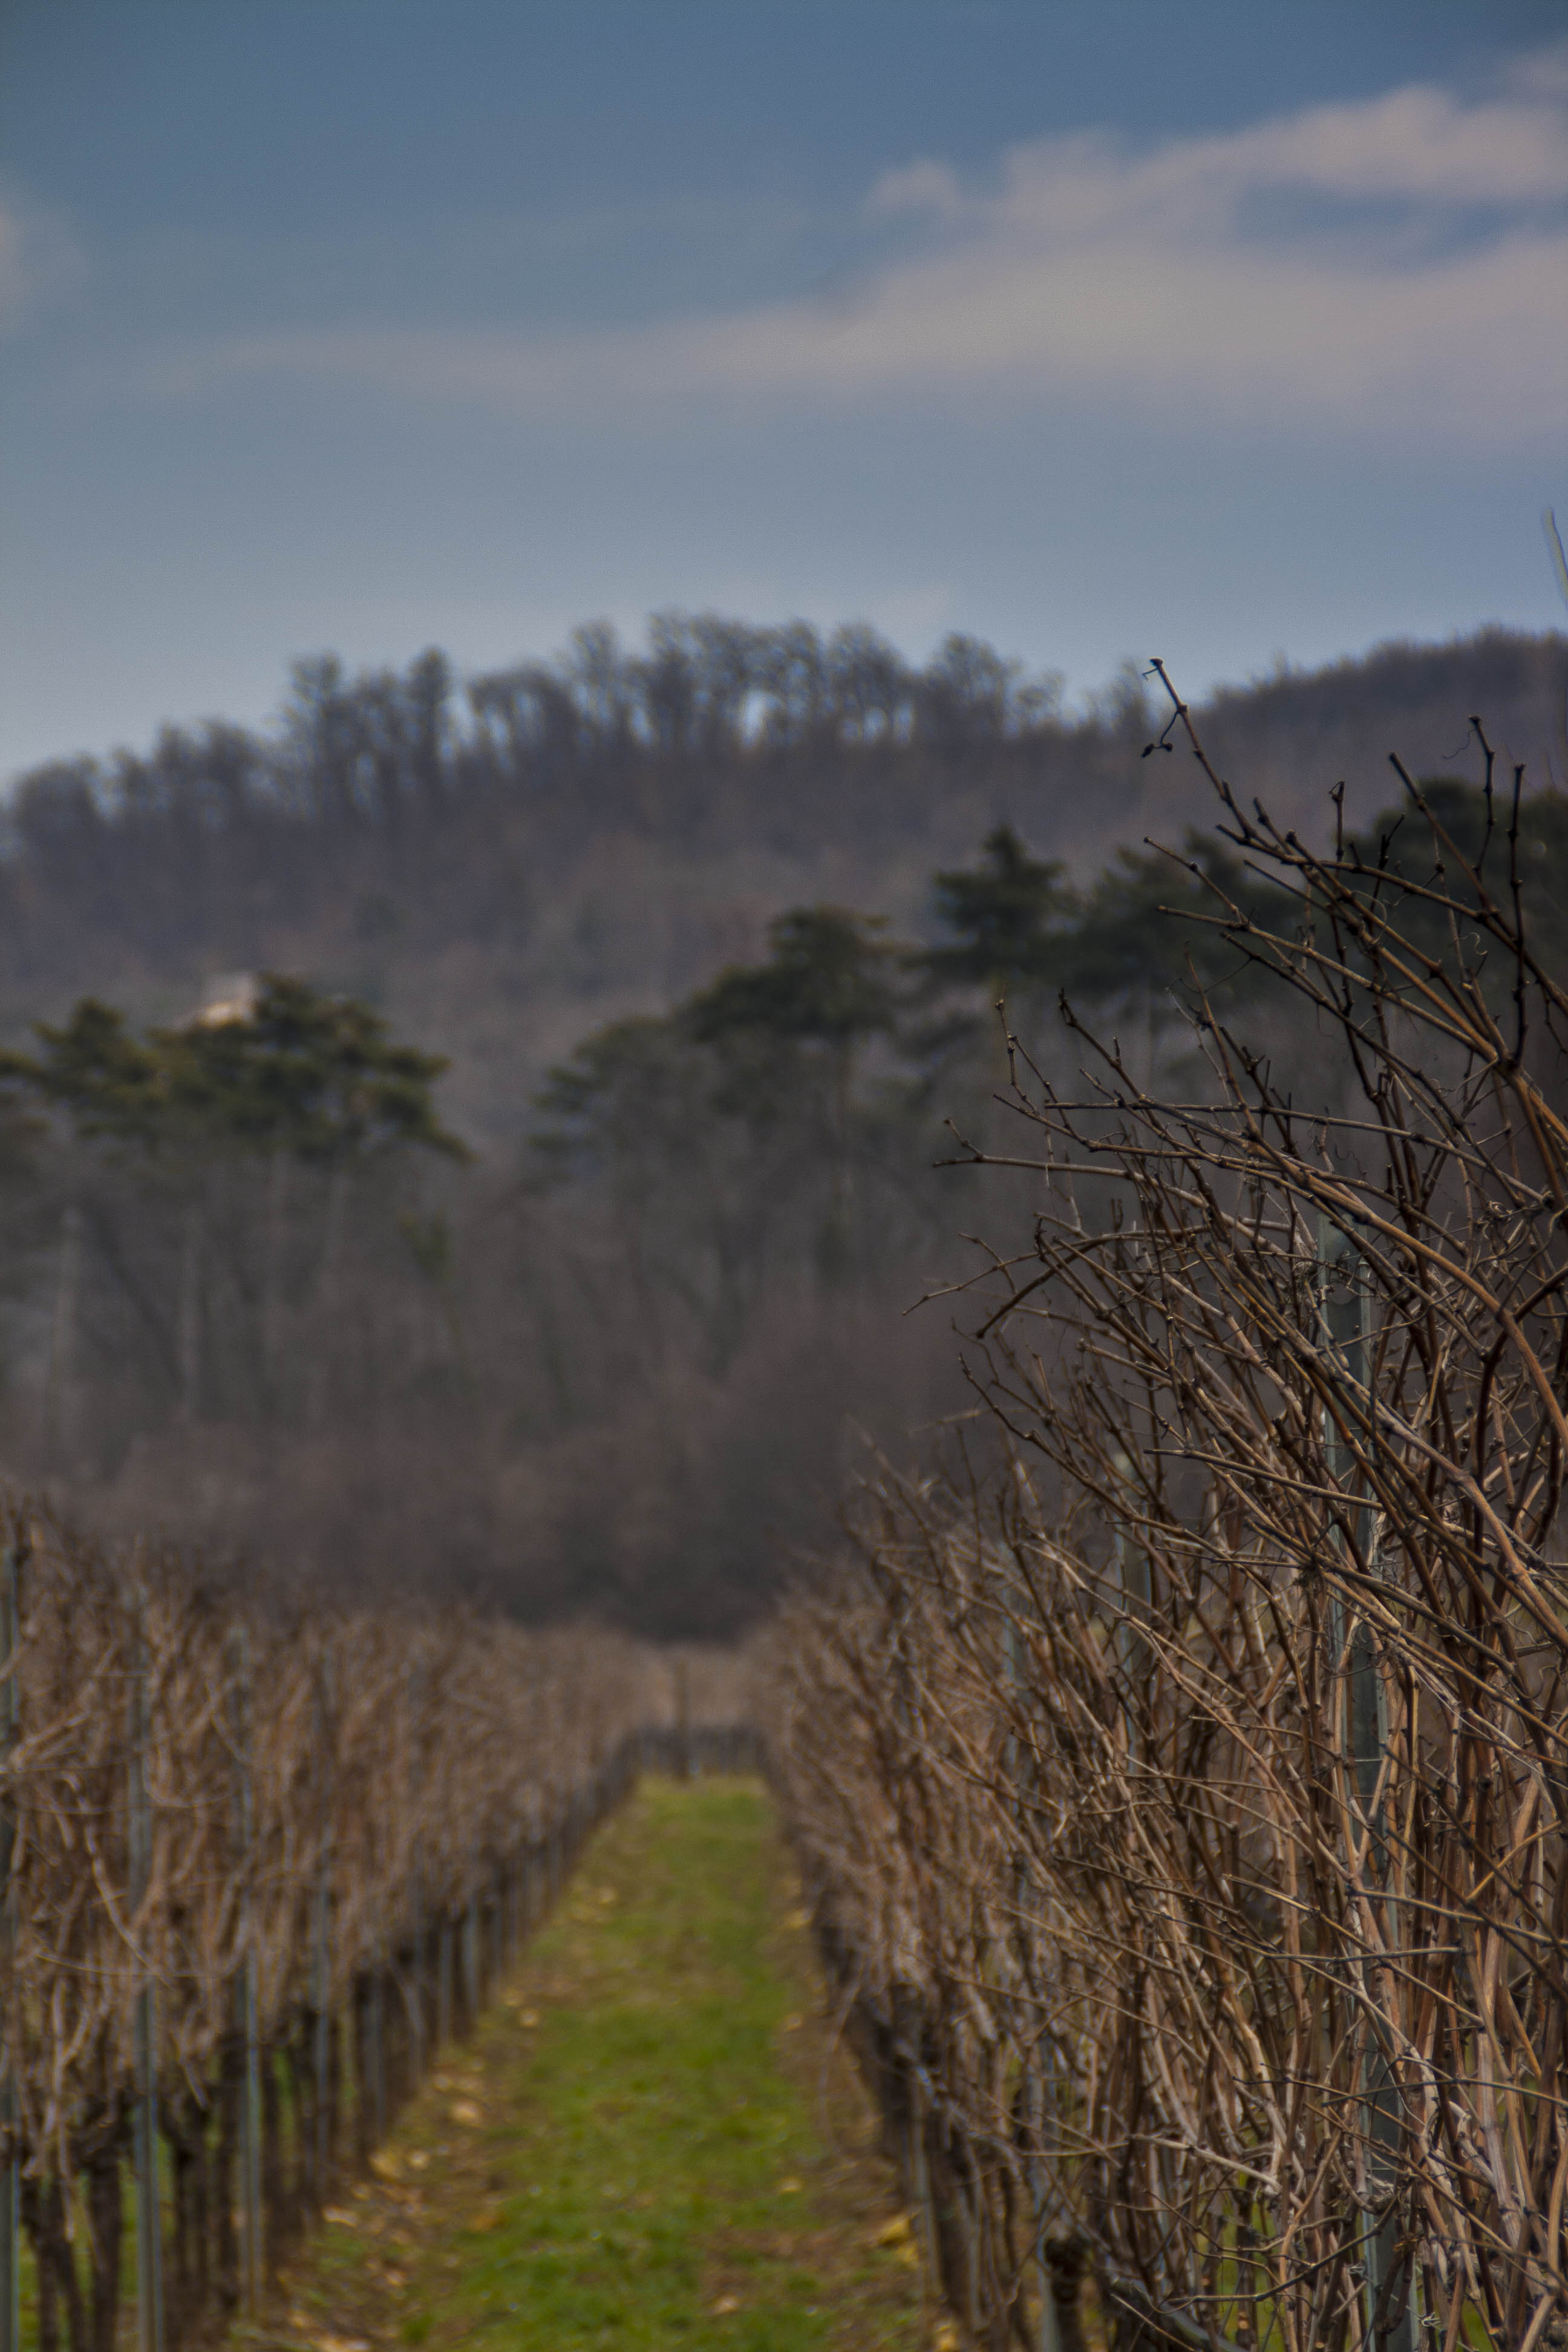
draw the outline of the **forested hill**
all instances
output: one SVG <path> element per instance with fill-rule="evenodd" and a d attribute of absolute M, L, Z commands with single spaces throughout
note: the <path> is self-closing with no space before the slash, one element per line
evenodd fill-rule
<path fill-rule="evenodd" d="M 1002 992 L 1031 1054 L 1070 1089 L 1087 1050 L 1057 1014 L 1058 990 L 1149 1085 L 1202 1079 L 1179 1002 L 1194 975 L 1256 1050 L 1288 1060 L 1296 1099 L 1325 1101 L 1337 1083 L 1311 1020 L 1264 995 L 1232 939 L 1165 910 L 1210 908 L 1204 874 L 1264 925 L 1292 914 L 1216 835 L 1197 763 L 1148 746 L 1162 726 L 1133 673 L 1088 718 L 967 640 L 915 673 L 866 633 L 757 632 L 702 620 L 657 623 L 638 658 L 586 631 L 560 663 L 456 687 L 441 657 L 353 682 L 325 663 L 303 667 L 274 730 L 166 733 L 151 753 L 35 772 L 16 793 L 0 894 L 0 1465 L 101 1523 L 164 1528 L 332 1588 L 475 1593 L 535 1617 L 599 1613 L 658 1633 L 721 1634 L 753 1621 L 803 1549 L 825 1544 L 868 1435 L 894 1457 L 970 1402 L 952 1325 L 974 1305 L 952 1288 L 1029 1232 L 1033 1178 L 953 1166 L 952 1131 L 1016 1148 L 992 1008 Z M 1198 722 L 1235 789 L 1320 838 L 1337 782 L 1367 857 L 1408 856 L 1388 752 L 1397 749 L 1467 857 L 1508 854 L 1532 931 L 1558 963 L 1568 850 L 1561 734 L 1568 642 L 1489 634 L 1447 648 L 1405 648 L 1215 698 Z M 1543 784 L 1499 834 L 1470 717 Z M 1440 958 L 1413 872 L 1387 885 L 1413 940 Z M 1141 842 L 1185 843 L 1191 873 Z"/>
<path fill-rule="evenodd" d="M 447 1114 L 477 1142 L 516 1137 L 541 1071 L 605 1019 L 661 1006 L 762 944 L 769 919 L 790 906 L 826 902 L 882 911 L 908 936 L 929 935 L 931 872 L 968 856 L 1000 820 L 1086 882 L 1117 843 L 1179 835 L 1208 815 L 1203 782 L 1186 757 L 1140 757 L 1159 720 L 1133 667 L 1084 714 L 1065 713 L 1054 678 L 1028 677 L 978 640 L 953 635 L 925 668 L 913 668 L 869 629 L 756 628 L 712 616 L 658 616 L 636 654 L 602 625 L 579 630 L 563 656 L 459 683 L 442 655 L 353 678 L 329 657 L 299 664 L 276 725 L 258 735 L 222 722 L 163 732 L 151 751 L 60 761 L 16 782 L 0 876 L 0 983 L 10 1037 L 89 991 L 156 1020 L 180 1017 L 220 973 L 260 969 L 294 972 L 375 1003 L 421 1044 L 451 1056 Z M 1441 647 L 1395 645 L 1313 673 L 1289 670 L 1214 697 L 1198 713 L 1206 741 L 1241 792 L 1261 797 L 1282 823 L 1321 831 L 1330 788 L 1343 777 L 1352 819 L 1388 802 L 1392 750 L 1415 772 L 1474 772 L 1469 714 L 1539 782 L 1562 772 L 1568 640 L 1490 630 Z"/>

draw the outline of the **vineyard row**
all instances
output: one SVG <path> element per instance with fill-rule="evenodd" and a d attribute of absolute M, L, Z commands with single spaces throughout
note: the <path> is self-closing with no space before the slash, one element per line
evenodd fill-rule
<path fill-rule="evenodd" d="M 1216 892 L 1213 921 L 1247 978 L 1246 1037 L 1198 996 L 1181 1100 L 1152 1097 L 1118 1048 L 1084 1036 L 1077 1092 L 1050 1085 L 1011 1039 L 1016 1168 L 1033 1170 L 1030 1229 L 989 1255 L 969 1355 L 983 1411 L 945 1476 L 883 1478 L 860 1514 L 856 1558 L 791 1608 L 781 1633 L 773 1755 L 855 2037 L 897 2139 L 930 2259 L 970 2344 L 1080 2352 L 1082 2279 L 1092 2273 L 1117 2346 L 1258 2352 L 1537 2352 L 1568 2343 L 1568 1574 L 1563 1546 L 1568 1448 L 1568 994 L 1521 925 L 1517 811 L 1488 777 L 1489 835 L 1466 848 L 1415 793 L 1401 856 L 1313 855 L 1212 778 L 1237 856 L 1279 884 L 1289 915 L 1270 929 Z M 1319 1066 L 1268 1059 L 1268 1006 L 1307 1004 Z"/>
<path fill-rule="evenodd" d="M 19 2345 L 23 2238 L 30 2247 L 38 2352 L 116 2352 L 124 2290 L 133 2282 L 140 2352 L 167 2352 L 263 2295 L 289 2243 L 323 2206 L 336 2179 L 363 2165 L 444 2042 L 463 2033 L 552 1903 L 584 1840 L 647 1759 L 668 1761 L 669 1675 L 648 1654 L 614 1637 L 398 1612 L 332 1615 L 246 1609 L 173 1559 L 95 1552 L 41 1512 L 8 1504 L 0 1517 L 0 2000 L 4 2000 L 4 2169 L 0 2173 L 0 2344 Z"/>

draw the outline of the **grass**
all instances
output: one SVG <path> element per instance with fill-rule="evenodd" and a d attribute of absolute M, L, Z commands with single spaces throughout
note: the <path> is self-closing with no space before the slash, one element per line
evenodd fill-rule
<path fill-rule="evenodd" d="M 272 2325 L 237 2332 L 237 2339 L 345 2352 L 362 2345 L 552 2348 L 681 2346 L 690 2352 L 875 2352 L 922 2342 L 920 2289 L 868 2108 L 825 2021 L 792 1870 L 756 1783 L 717 1780 L 687 1785 L 648 1780 L 591 1848 L 554 1920 L 531 1948 L 523 1972 L 468 2046 L 439 2068 L 378 2159 L 376 2179 L 345 2199 L 289 2282 L 284 2310 Z"/>

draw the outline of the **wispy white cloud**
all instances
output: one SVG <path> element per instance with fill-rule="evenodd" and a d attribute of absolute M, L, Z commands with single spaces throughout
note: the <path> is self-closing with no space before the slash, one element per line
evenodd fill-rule
<path fill-rule="evenodd" d="M 885 175 L 867 195 L 868 221 L 902 220 L 903 252 L 831 299 L 783 302 L 652 325 L 549 332 L 375 325 L 235 335 L 156 359 L 144 381 L 162 392 L 199 393 L 246 376 L 272 373 L 340 380 L 427 401 L 467 402 L 527 419 L 809 404 L 873 411 L 921 397 L 1112 401 L 1136 414 L 1330 426 L 1437 439 L 1479 433 L 1516 444 L 1560 427 L 1568 361 L 1568 49 L 1531 58 L 1481 100 L 1423 85 L 1139 152 L 1100 133 L 1047 140 L 1009 152 L 994 184 L 977 189 L 930 158 Z"/>

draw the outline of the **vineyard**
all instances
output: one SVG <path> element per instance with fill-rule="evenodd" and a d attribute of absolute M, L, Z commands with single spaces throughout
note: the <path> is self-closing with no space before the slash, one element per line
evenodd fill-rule
<path fill-rule="evenodd" d="M 1568 1397 L 1568 1155 L 1561 1065 L 1568 999 L 1520 918 L 1518 794 L 1487 789 L 1485 837 L 1466 850 L 1411 785 L 1409 823 L 1379 863 L 1310 853 L 1205 763 L 1225 835 L 1280 911 L 1271 921 L 1212 890 L 1209 926 L 1248 972 L 1248 1013 L 1293 1000 L 1332 1072 L 1328 1109 L 1303 1108 L 1310 1069 L 1270 1063 L 1199 994 L 1180 1100 L 1152 1095 L 1119 1048 L 1081 1034 L 1081 1087 L 1050 1085 L 1010 1037 L 1016 1169 L 1033 1185 L 1023 1236 L 987 1254 L 969 1350 L 978 1412 L 942 1476 L 885 1475 L 860 1512 L 853 1561 L 791 1606 L 779 1638 L 773 1751 L 851 2032 L 898 2144 L 919 2232 L 967 2342 L 1079 2352 L 1087 2273 L 1118 2346 L 1531 2352 L 1568 2340 L 1563 2029 L 1568 2011 L 1568 1593 L 1561 1542 Z M 1175 698 L 1164 741 L 1200 745 Z"/>
<path fill-rule="evenodd" d="M 40 1512 L 8 1505 L 1 1536 L 5 1749 L 0 1864 L 6 1877 L 3 1970 L 8 2157 L 0 2205 L 4 2341 L 18 2343 L 22 2238 L 30 2243 L 39 2352 L 113 2352 L 132 2294 L 142 2352 L 181 2344 L 229 2312 L 257 2306 L 289 2243 L 322 2207 L 334 2181 L 363 2166 L 443 2042 L 468 2029 L 495 1979 L 552 1903 L 583 1840 L 634 1778 L 648 1727 L 670 1713 L 670 1676 L 629 1642 L 384 1611 L 354 1617 L 244 1610 L 174 1559 L 97 1554 Z"/>
<path fill-rule="evenodd" d="M 929 1475 L 885 1466 L 857 1507 L 848 1554 L 789 1600 L 766 1640 L 762 1730 L 828 1979 L 828 1999 L 878 2103 L 947 2340 L 984 2352 L 1541 2352 L 1567 2344 L 1568 1610 L 1562 1517 L 1568 1438 L 1568 1142 L 1562 1059 L 1568 992 L 1526 929 L 1518 795 L 1486 790 L 1484 831 L 1462 840 L 1414 783 L 1403 837 L 1319 857 L 1232 793 L 1174 698 L 1164 744 L 1185 740 L 1215 791 L 1230 863 L 1185 872 L 1209 898 L 1178 1091 L 1073 1022 L 1082 1084 L 1067 1087 L 1006 1035 L 1015 1150 L 956 1142 L 957 1161 L 1003 1170 L 1027 1219 L 960 1295 L 974 1410 Z M 147 1548 L 101 1550 L 16 1498 L 0 1509 L 0 1998 L 4 2004 L 0 2352 L 19 2345 L 24 2260 L 38 2352 L 172 2352 L 262 2306 L 286 2257 L 341 2181 L 363 2170 L 444 2044 L 470 2032 L 586 1841 L 648 1760 L 751 1761 L 732 1688 L 614 1635 L 398 1607 L 334 1612 L 251 1595 Z M 1239 1034 L 1240 1008 L 1289 1041 L 1280 1064 Z M 1228 961 L 1223 1008 L 1199 976 Z"/>

